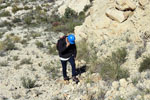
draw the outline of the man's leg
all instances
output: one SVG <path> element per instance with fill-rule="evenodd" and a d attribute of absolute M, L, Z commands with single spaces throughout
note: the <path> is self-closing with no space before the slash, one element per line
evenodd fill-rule
<path fill-rule="evenodd" d="M 76 79 L 76 69 L 75 60 L 73 56 L 69 59 L 69 61 L 72 67 L 72 76 L 73 82 L 74 80 L 77 84 L 79 81 L 77 77 Z"/>
<path fill-rule="evenodd" d="M 61 60 L 62 67 L 63 75 L 64 79 L 67 78 L 67 71 L 66 73 L 67 67 L 67 61 L 63 61 Z"/>
<path fill-rule="evenodd" d="M 74 57 L 72 56 L 69 60 L 70 63 L 72 67 L 72 76 L 76 76 L 76 67 Z"/>

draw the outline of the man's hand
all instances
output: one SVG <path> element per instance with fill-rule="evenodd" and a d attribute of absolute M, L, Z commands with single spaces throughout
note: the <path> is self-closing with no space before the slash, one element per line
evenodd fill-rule
<path fill-rule="evenodd" d="M 67 40 L 67 42 L 66 46 L 67 48 L 70 44 Z"/>

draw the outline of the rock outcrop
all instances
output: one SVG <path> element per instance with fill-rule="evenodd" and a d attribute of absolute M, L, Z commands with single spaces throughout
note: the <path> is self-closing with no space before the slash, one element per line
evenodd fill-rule
<path fill-rule="evenodd" d="M 68 7 L 74 10 L 79 13 L 79 12 L 83 11 L 83 10 L 85 6 L 90 4 L 90 0 L 64 0 L 64 1 L 60 7 L 58 9 L 58 13 L 59 11 L 60 15 L 63 15 L 65 13 L 65 9 Z"/>

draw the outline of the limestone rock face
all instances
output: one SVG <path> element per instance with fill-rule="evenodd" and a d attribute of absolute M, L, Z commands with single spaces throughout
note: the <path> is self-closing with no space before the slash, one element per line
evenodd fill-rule
<path fill-rule="evenodd" d="M 130 0 L 116 0 L 116 8 L 120 10 L 124 10 L 122 11 L 127 10 L 135 10 L 136 9 L 136 5 Z"/>
<path fill-rule="evenodd" d="M 63 4 L 62 5 L 61 7 L 60 5 L 60 9 L 59 7 L 58 11 L 62 16 L 65 12 L 65 9 L 68 7 L 74 10 L 79 13 L 79 12 L 83 11 L 84 7 L 85 6 L 90 4 L 90 1 L 88 0 L 65 0 Z"/>
<path fill-rule="evenodd" d="M 106 15 L 113 20 L 120 22 L 120 23 L 126 20 L 130 14 L 132 12 L 125 13 L 127 12 L 120 11 L 116 9 L 110 8 L 106 11 Z"/>
<path fill-rule="evenodd" d="M 142 6 L 144 6 L 150 2 L 147 0 L 139 0 L 139 4 Z"/>

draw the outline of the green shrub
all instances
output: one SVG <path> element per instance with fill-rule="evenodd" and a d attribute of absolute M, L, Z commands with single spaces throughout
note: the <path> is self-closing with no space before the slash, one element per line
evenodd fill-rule
<path fill-rule="evenodd" d="M 2 38 L 4 34 L 4 32 L 0 32 L 0 38 Z"/>
<path fill-rule="evenodd" d="M 49 46 L 48 49 L 49 49 L 49 53 L 55 55 L 59 54 L 57 52 L 56 46 Z"/>
<path fill-rule="evenodd" d="M 28 7 L 29 6 L 24 6 L 24 10 L 26 10 L 33 9 Z"/>
<path fill-rule="evenodd" d="M 34 32 L 30 34 L 32 35 L 31 36 L 35 39 L 36 37 L 40 37 L 42 35 L 39 33 Z"/>
<path fill-rule="evenodd" d="M 1 61 L 0 64 L 0 66 L 8 66 L 8 62 L 6 61 Z"/>
<path fill-rule="evenodd" d="M 65 18 L 70 18 L 75 17 L 76 18 L 77 17 L 77 13 L 75 11 L 68 7 L 68 8 L 65 9 L 65 13 L 64 14 Z"/>
<path fill-rule="evenodd" d="M 93 5 L 89 4 L 91 5 L 86 5 L 83 10 L 84 12 L 88 11 L 88 9 Z"/>
<path fill-rule="evenodd" d="M 12 21 L 14 23 L 18 23 L 22 21 L 20 20 L 22 19 L 18 18 L 15 17 Z"/>
<path fill-rule="evenodd" d="M 25 58 L 21 60 L 20 65 L 27 64 L 32 64 L 31 59 L 32 58 Z"/>
<path fill-rule="evenodd" d="M 0 27 L 6 27 L 7 25 L 7 28 L 14 26 L 12 23 L 5 21 L 1 24 L 0 23 Z"/>
<path fill-rule="evenodd" d="M 19 57 L 18 56 L 14 56 L 13 59 L 15 61 L 19 60 Z"/>
<path fill-rule="evenodd" d="M 140 56 L 141 58 L 142 52 L 143 54 L 145 52 L 145 48 L 141 47 L 140 49 L 139 47 L 135 54 L 135 58 L 138 59 Z"/>
<path fill-rule="evenodd" d="M 51 64 L 47 64 L 49 65 L 44 66 L 44 70 L 48 73 L 50 74 L 50 78 L 55 79 L 57 76 L 58 78 L 58 68 L 54 67 L 53 68 Z"/>
<path fill-rule="evenodd" d="M 14 69 L 19 70 L 17 69 L 21 69 L 20 65 L 18 64 L 14 66 Z"/>
<path fill-rule="evenodd" d="M 5 40 L 0 42 L 0 51 L 4 51 L 15 50 L 17 49 L 14 43 L 15 42 L 10 41 L 12 40 L 7 39 Z"/>
<path fill-rule="evenodd" d="M 35 43 L 38 49 L 39 48 L 43 48 L 44 46 L 42 42 L 38 41 L 35 42 L 37 43 Z"/>
<path fill-rule="evenodd" d="M 145 58 L 144 59 L 140 64 L 139 72 L 140 72 L 150 69 L 150 56 L 149 56 Z"/>
<path fill-rule="evenodd" d="M 100 66 L 98 67 L 101 67 L 100 74 L 104 80 L 118 80 L 122 78 L 126 78 L 129 77 L 129 72 L 126 70 L 121 68 L 121 65 L 126 61 L 126 57 L 127 53 L 125 49 L 123 48 L 124 49 L 119 49 L 115 52 L 113 52 L 111 57 L 108 57 L 104 59 L 104 60 L 99 63 Z"/>
<path fill-rule="evenodd" d="M 3 8 L 7 8 L 7 5 L 0 5 L 0 10 L 5 9 Z"/>
<path fill-rule="evenodd" d="M 10 12 L 8 11 L 4 11 L 0 13 L 0 17 L 4 17 L 11 16 Z"/>
<path fill-rule="evenodd" d="M 36 87 L 35 86 L 35 84 L 36 80 L 33 80 L 27 77 L 28 78 L 22 77 L 21 79 L 23 87 L 28 89 Z"/>
<path fill-rule="evenodd" d="M 12 12 L 15 13 L 18 11 L 24 9 L 22 8 L 18 8 L 17 6 L 13 6 L 12 8 Z"/>
<path fill-rule="evenodd" d="M 70 8 L 66 8 L 64 16 L 60 17 L 57 15 L 55 15 L 55 14 L 50 17 L 50 20 L 49 18 L 47 19 L 52 25 L 52 31 L 57 32 L 61 32 L 66 33 L 70 32 L 68 33 L 74 32 L 74 27 L 80 25 L 81 25 L 85 18 L 85 14 L 84 12 L 80 12 L 79 15 L 73 10 Z"/>
<path fill-rule="evenodd" d="M 33 20 L 32 16 L 27 14 L 24 18 L 24 20 L 25 24 L 30 25 L 32 22 L 32 18 Z"/>

